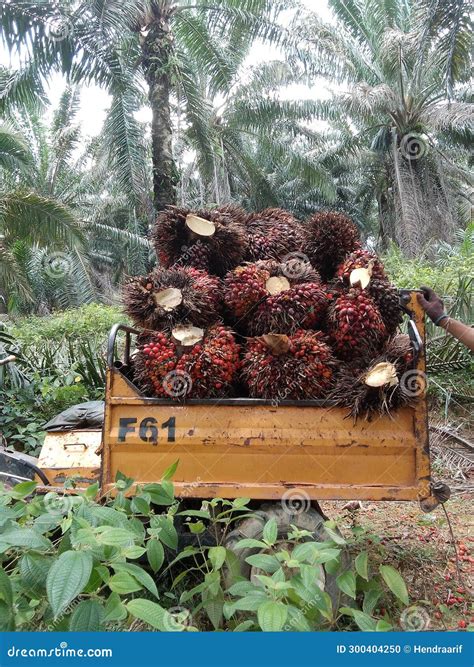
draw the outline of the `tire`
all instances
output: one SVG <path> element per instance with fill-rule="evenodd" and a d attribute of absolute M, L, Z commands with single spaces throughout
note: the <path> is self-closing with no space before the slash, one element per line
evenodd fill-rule
<path fill-rule="evenodd" d="M 228 534 L 224 542 L 224 546 L 235 554 L 240 571 L 240 575 L 248 579 L 252 579 L 254 574 L 252 566 L 245 561 L 247 557 L 259 552 L 259 548 L 252 548 L 236 549 L 236 543 L 245 538 L 261 540 L 263 535 L 263 527 L 272 517 L 276 520 L 278 531 L 278 540 L 285 541 L 289 532 L 291 532 L 291 524 L 302 530 L 307 530 L 311 532 L 315 541 L 328 541 L 328 535 L 323 527 L 325 519 L 313 506 L 301 513 L 292 514 L 279 503 L 265 503 L 255 513 L 255 517 L 250 517 L 242 520 L 234 530 Z M 335 610 L 345 603 L 345 598 L 336 584 L 336 576 L 328 573 L 322 564 L 316 576 L 322 581 L 319 585 L 327 592 L 331 599 Z M 346 568 L 350 562 L 347 553 L 343 550 L 341 555 L 342 563 L 342 570 Z"/>

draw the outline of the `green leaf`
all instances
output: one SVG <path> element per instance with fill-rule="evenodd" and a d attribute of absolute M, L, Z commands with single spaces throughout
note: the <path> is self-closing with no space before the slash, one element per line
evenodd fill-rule
<path fill-rule="evenodd" d="M 113 591 L 107 600 L 105 607 L 105 615 L 104 622 L 119 621 L 124 620 L 127 616 L 127 611 L 125 606 L 122 602 L 119 595 Z"/>
<path fill-rule="evenodd" d="M 152 577 L 144 570 L 136 564 L 128 563 L 117 563 L 112 565 L 116 572 L 127 572 L 130 574 L 151 593 L 158 598 L 159 596 L 156 585 Z"/>
<path fill-rule="evenodd" d="M 205 530 L 205 526 L 203 522 L 202 521 L 198 521 L 194 523 L 188 523 L 186 524 L 192 534 L 202 534 Z"/>
<path fill-rule="evenodd" d="M 9 492 L 12 498 L 20 500 L 23 499 L 29 495 L 35 490 L 37 486 L 37 482 L 33 481 L 26 481 L 15 485 Z"/>
<path fill-rule="evenodd" d="M 135 513 L 139 514 L 148 515 L 150 511 L 149 503 L 143 496 L 137 496 L 131 499 L 131 510 Z"/>
<path fill-rule="evenodd" d="M 135 533 L 126 529 L 113 526 L 101 526 L 96 529 L 97 533 L 96 538 L 99 544 L 117 547 L 125 547 L 134 546 L 134 541 L 136 537 Z"/>
<path fill-rule="evenodd" d="M 13 592 L 11 583 L 9 577 L 2 567 L 0 567 L 0 600 L 4 601 L 7 606 L 12 608 L 13 600 Z"/>
<path fill-rule="evenodd" d="M 40 596 L 44 594 L 45 590 L 47 575 L 54 559 L 32 552 L 27 552 L 20 558 L 19 566 L 22 583 L 25 589 L 36 595 Z"/>
<path fill-rule="evenodd" d="M 105 611 L 103 606 L 96 600 L 84 600 L 76 607 L 70 619 L 69 628 L 70 631 L 81 632 L 96 632 L 102 630 L 105 617 Z"/>
<path fill-rule="evenodd" d="M 357 556 L 355 560 L 355 568 L 357 573 L 364 579 L 368 582 L 368 554 L 365 550 Z"/>
<path fill-rule="evenodd" d="M 392 566 L 386 565 L 381 565 L 379 569 L 381 575 L 388 587 L 399 600 L 407 606 L 409 603 L 409 598 L 406 585 L 402 577 Z"/>
<path fill-rule="evenodd" d="M 166 516 L 155 516 L 152 521 L 153 528 L 157 528 L 160 530 L 159 535 L 160 541 L 170 548 L 176 551 L 178 544 L 178 536 L 172 519 Z"/>
<path fill-rule="evenodd" d="M 371 615 L 376 607 L 378 601 L 382 595 L 382 589 L 372 589 L 364 593 L 364 598 L 362 608 L 365 613 Z"/>
<path fill-rule="evenodd" d="M 254 626 L 254 621 L 250 620 L 248 620 L 240 623 L 235 627 L 233 628 L 233 632 L 245 632 L 247 631 Z"/>
<path fill-rule="evenodd" d="M 172 631 L 181 629 L 169 612 L 156 603 L 143 598 L 137 598 L 126 603 L 126 607 L 130 614 L 136 618 L 143 621 L 159 631 Z"/>
<path fill-rule="evenodd" d="M 375 630 L 378 632 L 387 632 L 393 630 L 393 626 L 389 623 L 383 619 L 381 619 L 377 621 L 377 622 Z"/>
<path fill-rule="evenodd" d="M 27 549 L 40 550 L 47 550 L 51 548 L 51 542 L 37 531 L 35 529 L 26 527 L 27 528 L 15 528 L 7 531 L 1 535 L 1 542 L 13 547 L 23 547 Z"/>
<path fill-rule="evenodd" d="M 91 574 L 93 562 L 92 557 L 89 552 L 73 551 L 66 551 L 60 555 L 58 559 L 52 565 L 48 573 L 46 582 L 47 596 L 55 618 L 61 614 L 74 598 L 75 598 L 81 593 L 88 582 Z"/>
<path fill-rule="evenodd" d="M 287 619 L 288 613 L 286 606 L 282 603 L 271 600 L 269 600 L 260 605 L 257 611 L 257 618 L 262 631 L 267 632 L 276 632 L 281 631 L 284 626 Z"/>
<path fill-rule="evenodd" d="M 108 586 L 112 591 L 117 593 L 121 595 L 125 595 L 131 593 L 141 590 L 143 587 L 135 578 L 127 572 L 123 571 L 114 575 L 109 579 Z"/>
<path fill-rule="evenodd" d="M 267 549 L 267 545 L 265 542 L 249 538 L 246 538 L 241 540 L 235 545 L 235 549 L 254 548 Z"/>
<path fill-rule="evenodd" d="M 354 619 L 360 630 L 370 632 L 375 631 L 376 627 L 376 621 L 370 616 L 362 611 L 350 608 L 344 607 L 339 609 L 339 613 L 350 616 Z"/>
<path fill-rule="evenodd" d="M 151 568 L 155 572 L 159 571 L 164 561 L 164 549 L 162 543 L 157 539 L 152 538 L 148 541 L 147 548 L 147 558 Z"/>
<path fill-rule="evenodd" d="M 166 469 L 163 474 L 162 479 L 165 480 L 170 480 L 174 475 L 177 469 L 179 462 L 179 458 L 178 460 Z"/>
<path fill-rule="evenodd" d="M 88 487 L 84 493 L 84 495 L 87 499 L 91 500 L 95 499 L 99 491 L 99 483 L 97 482 Z"/>
<path fill-rule="evenodd" d="M 341 591 L 345 593 L 350 597 L 354 599 L 356 598 L 356 578 L 354 572 L 350 570 L 347 570 L 336 578 L 336 582 Z"/>
<path fill-rule="evenodd" d="M 265 572 L 272 573 L 276 572 L 280 567 L 280 563 L 276 557 L 270 555 L 264 554 L 256 554 L 249 556 L 245 559 L 247 563 L 254 567 L 261 569 Z"/>
<path fill-rule="evenodd" d="M 332 521 L 326 521 L 324 524 L 324 528 L 327 533 L 336 544 L 341 545 L 345 545 L 346 543 L 345 539 L 341 535 L 338 531 L 336 522 Z"/>
<path fill-rule="evenodd" d="M 276 542 L 278 534 L 278 529 L 277 524 L 275 518 L 271 518 L 265 525 L 263 529 L 263 539 L 268 545 L 272 545 Z"/>
<path fill-rule="evenodd" d="M 221 546 L 217 546 L 213 547 L 209 547 L 208 556 L 214 570 L 220 570 L 225 562 L 226 556 L 226 549 Z"/>

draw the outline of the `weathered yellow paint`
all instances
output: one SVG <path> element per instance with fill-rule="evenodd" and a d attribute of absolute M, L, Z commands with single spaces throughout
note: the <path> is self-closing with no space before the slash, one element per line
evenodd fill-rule
<path fill-rule="evenodd" d="M 38 461 L 38 466 L 46 475 L 52 486 L 61 486 L 67 478 L 74 477 L 79 488 L 85 487 L 99 479 L 101 459 L 100 455 L 97 451 L 101 444 L 102 431 L 96 430 L 78 430 L 47 433 Z"/>
<path fill-rule="evenodd" d="M 301 489 L 312 499 L 420 500 L 426 504 L 431 503 L 426 397 L 421 395 L 415 407 L 399 409 L 393 416 L 376 417 L 369 422 L 359 419 L 355 425 L 347 416 L 347 409 L 303 403 L 273 405 L 259 401 L 196 401 L 185 404 L 142 397 L 118 370 L 109 368 L 107 376 L 106 401 L 101 482 L 103 491 L 110 490 L 118 470 L 140 483 L 158 481 L 166 468 L 179 459 L 179 465 L 174 478 L 177 495 L 201 498 L 242 496 L 259 499 L 280 499 L 289 488 Z M 412 292 L 408 308 L 413 311 L 419 332 L 424 341 L 424 316 L 416 300 L 416 294 Z M 417 370 L 425 373 L 425 360 L 423 352 L 418 359 Z M 174 433 L 169 420 L 175 418 Z"/>

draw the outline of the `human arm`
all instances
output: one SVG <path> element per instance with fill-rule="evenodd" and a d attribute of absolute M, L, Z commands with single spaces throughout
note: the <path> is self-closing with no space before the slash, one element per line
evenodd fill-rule
<path fill-rule="evenodd" d="M 432 321 L 438 326 L 444 329 L 467 347 L 474 352 L 474 328 L 471 327 L 455 319 L 448 316 L 444 309 L 444 305 L 442 300 L 430 287 L 421 286 L 422 293 L 417 294 L 418 301 Z"/>

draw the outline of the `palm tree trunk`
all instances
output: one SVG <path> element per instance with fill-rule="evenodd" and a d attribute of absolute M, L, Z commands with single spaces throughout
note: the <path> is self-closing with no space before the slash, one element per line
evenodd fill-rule
<path fill-rule="evenodd" d="M 153 15 L 147 17 L 146 34 L 142 40 L 142 49 L 144 73 L 149 88 L 148 96 L 152 112 L 152 122 L 151 126 L 154 200 L 154 204 L 157 211 L 161 210 L 168 204 L 175 204 L 177 195 L 176 190 L 178 176 L 172 149 L 172 129 L 170 99 L 171 88 L 170 75 L 170 62 L 172 50 L 172 39 L 170 30 L 169 19 L 171 8 L 171 2 L 160 2 L 153 5 Z"/>

